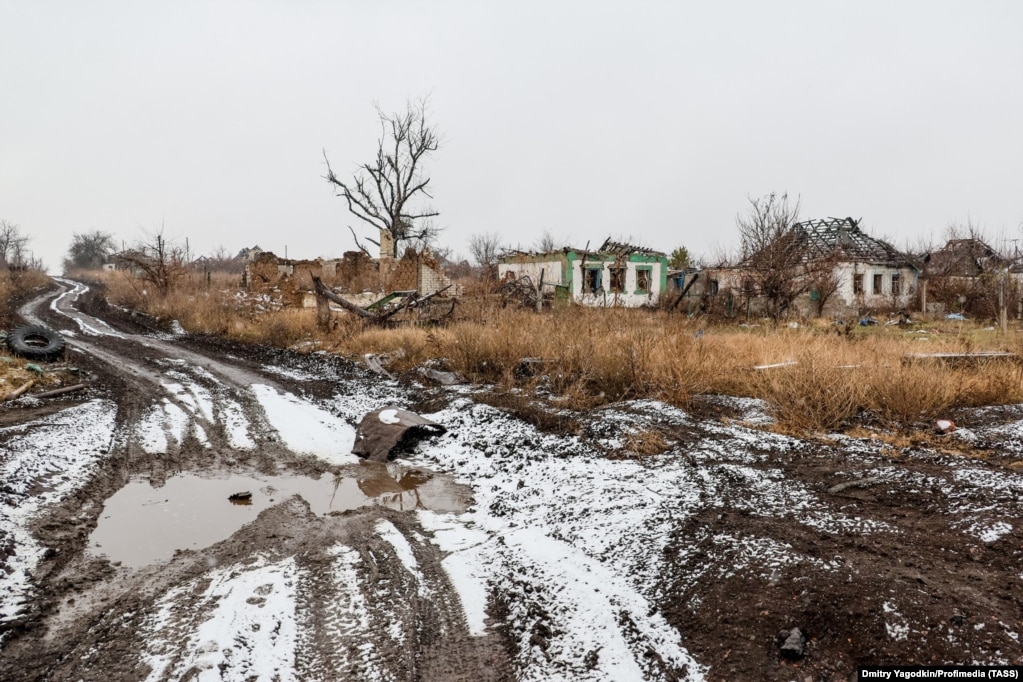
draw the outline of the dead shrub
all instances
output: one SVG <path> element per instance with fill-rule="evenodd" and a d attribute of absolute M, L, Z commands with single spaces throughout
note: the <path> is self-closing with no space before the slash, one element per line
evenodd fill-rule
<path fill-rule="evenodd" d="M 864 385 L 855 367 L 849 367 L 834 354 L 811 349 L 798 354 L 795 364 L 762 370 L 751 370 L 750 383 L 756 397 L 767 399 L 780 427 L 796 432 L 818 432 L 835 430 L 857 415 L 863 403 Z"/>
<path fill-rule="evenodd" d="M 964 392 L 964 376 L 959 372 L 928 362 L 914 362 L 905 364 L 901 363 L 893 367 L 878 366 L 867 373 L 869 386 L 866 398 L 866 406 L 884 421 L 901 428 L 905 428 L 917 422 L 926 421 L 947 415 L 947 411 L 961 402 Z"/>

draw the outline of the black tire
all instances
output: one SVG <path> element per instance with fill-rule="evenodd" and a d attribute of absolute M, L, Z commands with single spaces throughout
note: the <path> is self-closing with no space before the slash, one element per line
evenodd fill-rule
<path fill-rule="evenodd" d="M 24 358 L 34 360 L 49 361 L 57 359 L 63 353 L 66 344 L 63 338 L 56 332 L 43 326 L 33 325 L 26 325 L 13 330 L 7 337 L 7 345 L 12 352 Z"/>

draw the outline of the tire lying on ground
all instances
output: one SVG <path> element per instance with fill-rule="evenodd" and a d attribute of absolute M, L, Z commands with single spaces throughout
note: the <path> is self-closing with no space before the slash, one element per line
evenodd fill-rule
<path fill-rule="evenodd" d="M 37 325 L 26 325 L 14 329 L 7 337 L 7 344 L 11 352 L 28 359 L 47 361 L 56 359 L 63 353 L 66 344 L 62 336 L 53 330 Z"/>

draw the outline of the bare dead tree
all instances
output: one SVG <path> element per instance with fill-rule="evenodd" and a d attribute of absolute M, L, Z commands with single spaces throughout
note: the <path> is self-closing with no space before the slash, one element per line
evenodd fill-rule
<path fill-rule="evenodd" d="M 778 194 L 773 192 L 762 197 L 748 197 L 749 210 L 747 215 L 738 215 L 736 221 L 740 234 L 741 255 L 745 259 L 756 259 L 761 260 L 773 257 L 775 251 L 784 250 L 785 246 L 784 241 L 791 232 L 794 224 L 798 222 L 800 206 L 799 197 L 791 205 L 787 193 Z"/>
<path fill-rule="evenodd" d="M 25 265 L 24 261 L 26 257 L 26 248 L 30 238 L 23 233 L 19 225 L 5 220 L 0 220 L 0 267 L 21 267 Z"/>
<path fill-rule="evenodd" d="M 382 237 L 386 234 L 391 242 L 387 245 L 393 257 L 399 256 L 399 243 L 406 242 L 422 245 L 434 239 L 438 231 L 430 220 L 440 214 L 428 205 L 422 205 L 422 199 L 433 199 L 428 186 L 431 178 L 423 173 L 423 161 L 440 147 L 440 136 L 428 119 L 428 102 L 425 97 L 406 103 L 405 111 L 386 114 L 378 104 L 376 110 L 382 127 L 375 160 L 359 166 L 351 180 L 342 180 L 335 174 L 324 151 L 327 170 L 326 180 L 334 186 L 337 195 L 345 198 L 350 212 L 360 220 L 376 228 Z M 380 247 L 381 242 L 366 238 Z M 360 249 L 366 249 L 356 241 Z"/>
<path fill-rule="evenodd" d="M 559 247 L 558 239 L 556 239 L 550 228 L 545 228 L 536 242 L 535 245 L 536 250 L 541 253 L 548 253 L 557 250 Z"/>
<path fill-rule="evenodd" d="M 839 261 L 836 253 L 829 256 L 810 259 L 805 259 L 801 266 L 802 271 L 801 277 L 805 286 L 801 288 L 805 291 L 816 292 L 816 317 L 822 316 L 827 303 L 840 288 L 841 280 L 836 269 Z"/>
<path fill-rule="evenodd" d="M 114 250 L 115 244 L 113 235 L 97 229 L 93 229 L 82 233 L 73 233 L 72 241 L 63 265 L 65 272 L 74 269 L 99 269 Z"/>
<path fill-rule="evenodd" d="M 784 314 L 799 295 L 807 291 L 808 282 L 806 276 L 807 244 L 795 228 L 800 208 L 799 198 L 790 203 L 787 193 L 771 193 L 762 197 L 748 197 L 749 209 L 747 215 L 737 215 L 736 223 L 739 230 L 742 263 L 747 272 L 744 288 L 766 300 L 768 314 L 776 319 Z"/>
<path fill-rule="evenodd" d="M 161 296 L 166 296 L 176 283 L 187 274 L 187 262 L 185 248 L 166 239 L 162 229 L 148 234 L 133 248 L 122 252 L 116 257 L 128 275 L 154 287 Z"/>
<path fill-rule="evenodd" d="M 485 271 L 496 270 L 496 266 L 499 254 L 502 249 L 500 235 L 494 232 L 488 233 L 477 233 L 473 234 L 469 237 L 468 246 L 470 255 L 476 264 Z"/>

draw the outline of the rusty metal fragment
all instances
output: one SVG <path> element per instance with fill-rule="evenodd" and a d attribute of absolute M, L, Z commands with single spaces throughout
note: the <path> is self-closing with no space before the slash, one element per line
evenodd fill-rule
<path fill-rule="evenodd" d="M 368 413 L 363 417 L 357 429 L 355 444 L 352 453 L 372 461 L 385 462 L 395 456 L 399 452 L 409 448 L 422 438 L 442 434 L 447 430 L 444 426 L 403 409 L 392 406 L 387 406 Z"/>

